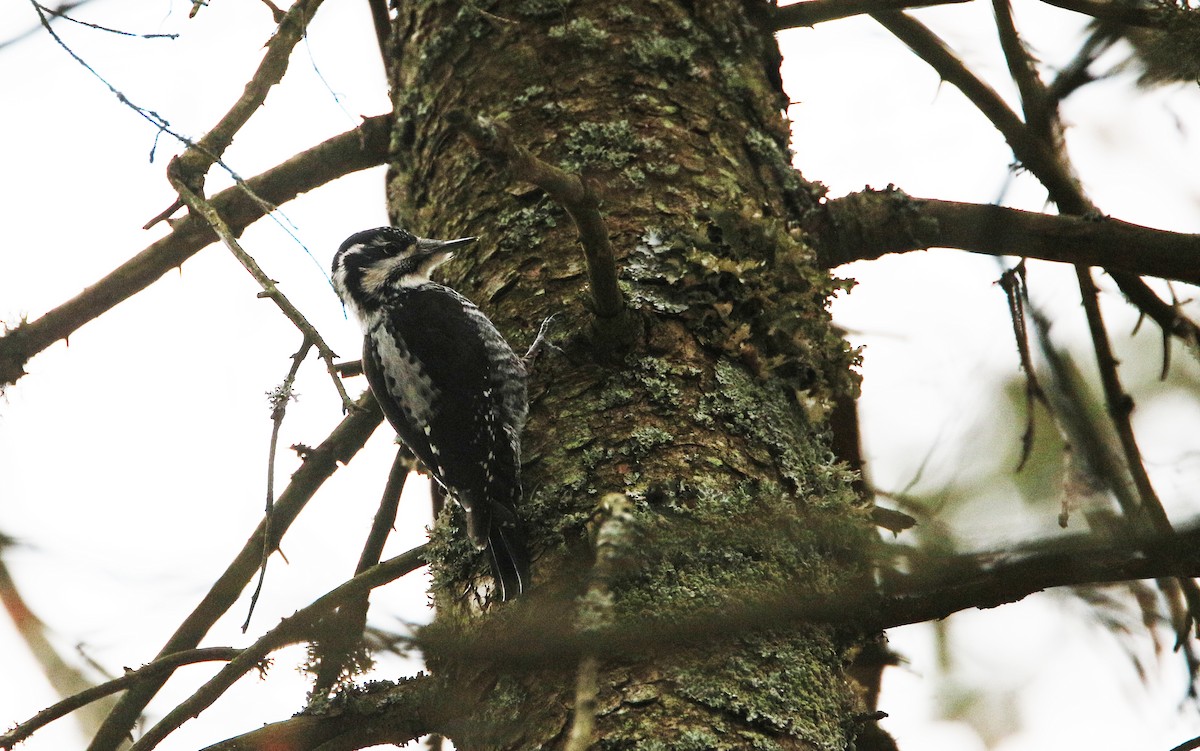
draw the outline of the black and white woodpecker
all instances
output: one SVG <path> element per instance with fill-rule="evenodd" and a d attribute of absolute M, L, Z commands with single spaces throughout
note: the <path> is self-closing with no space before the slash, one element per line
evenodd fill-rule
<path fill-rule="evenodd" d="M 520 476 L 520 436 L 528 413 L 525 365 L 481 309 L 453 289 L 431 281 L 430 273 L 453 255 L 454 250 L 477 239 L 436 240 L 420 238 L 401 228 L 383 227 L 356 233 L 344 241 L 333 259 L 332 272 L 335 289 L 364 330 L 363 368 L 369 385 L 390 424 L 437 481 L 464 509 L 468 536 L 478 549 L 486 550 L 501 599 L 517 597 L 529 585 L 529 562 L 516 511 L 522 492 Z"/>

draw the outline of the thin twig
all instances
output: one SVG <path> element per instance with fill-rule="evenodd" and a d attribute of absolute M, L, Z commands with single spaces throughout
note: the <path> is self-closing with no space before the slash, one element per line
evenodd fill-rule
<path fill-rule="evenodd" d="M 1078 180 L 1063 168 L 1052 149 L 1027 128 L 1020 118 L 991 87 L 969 71 L 943 40 L 919 22 L 901 13 L 876 13 L 871 15 L 938 72 L 942 78 L 956 87 L 989 119 L 1005 138 L 1019 163 L 1037 176 L 1051 194 L 1064 197 L 1078 193 Z M 1062 213 L 1087 214 L 1087 207 L 1058 203 Z"/>
<path fill-rule="evenodd" d="M 180 666 L 209 661 L 229 661 L 239 655 L 243 650 L 229 647 L 212 647 L 200 649 L 186 650 L 162 657 L 135 670 L 127 670 L 122 676 L 97 685 L 66 698 L 40 711 L 28 720 L 18 724 L 11 730 L 0 737 L 0 749 L 11 749 L 28 738 L 36 731 L 54 721 L 86 705 L 123 690 L 139 682 L 171 671 Z"/>
<path fill-rule="evenodd" d="M 1158 7 L 1149 7 L 1105 0 L 1042 0 L 1048 4 L 1103 20 L 1115 22 L 1127 26 L 1151 28 L 1165 28 L 1169 26 L 1169 20 Z"/>
<path fill-rule="evenodd" d="M 56 43 L 74 60 L 105 86 L 119 101 L 155 127 L 159 134 L 166 133 L 189 149 L 200 151 L 204 148 L 190 138 L 173 129 L 169 121 L 158 113 L 136 104 L 110 82 L 91 65 L 75 52 L 53 29 L 40 4 L 35 0 L 30 0 L 38 15 L 43 27 Z M 214 163 L 220 166 L 244 189 L 249 190 L 244 179 L 217 155 L 214 155 L 210 164 Z M 173 210 L 160 216 L 165 219 Z M 251 197 L 257 200 L 263 200 L 255 196 L 251 191 Z M 150 158 L 154 159 L 154 148 Z M 175 209 L 181 205 L 177 203 Z"/>
<path fill-rule="evenodd" d="M 176 33 L 134 33 L 108 27 L 98 24 L 77 19 L 67 15 L 67 10 L 82 3 L 74 3 L 58 8 L 50 8 L 38 2 L 39 9 L 52 16 L 91 29 L 123 36 L 146 39 L 177 39 L 180 35 Z"/>
<path fill-rule="evenodd" d="M 428 544 L 424 544 L 375 566 L 345 582 L 283 620 L 237 656 L 186 700 L 178 704 L 131 746 L 128 751 L 147 751 L 158 745 L 164 738 L 191 718 L 197 716 L 214 702 L 234 683 L 251 670 L 272 651 L 305 638 L 305 633 L 318 619 L 338 606 L 356 599 L 375 588 L 395 580 L 425 565 Z"/>
<path fill-rule="evenodd" d="M 1082 302 L 1098 362 L 1098 368 L 1108 413 L 1113 422 L 1136 491 L 1141 501 L 1140 511 L 1144 519 L 1132 519 L 1136 525 L 1147 521 L 1156 532 L 1170 533 L 1173 528 L 1144 469 L 1144 465 L 1129 419 L 1134 407 L 1133 399 L 1122 387 L 1117 370 L 1117 361 L 1112 351 L 1105 324 L 1099 308 L 1099 291 L 1086 267 L 1076 266 L 1077 277 L 1082 295 Z"/>
<path fill-rule="evenodd" d="M 1062 141 L 1030 129 L 1007 106 L 993 90 L 968 71 L 942 40 L 918 22 L 899 13 L 880 13 L 873 16 L 960 90 L 989 118 L 1006 139 L 1018 160 L 1038 178 L 1061 213 L 1092 217 L 1100 213 L 1084 192 L 1064 152 Z M 1126 469 L 1138 492 L 1140 513 L 1146 515 L 1155 529 L 1170 530 L 1170 523 L 1148 477 L 1132 428 L 1130 417 L 1133 402 L 1121 386 L 1098 304 L 1097 291 L 1088 267 L 1076 266 L 1081 296 L 1088 319 L 1110 416 L 1120 439 Z M 1193 617 L 1200 612 L 1200 587 L 1189 578 L 1178 582 Z M 1051 132 L 1061 132 L 1056 110 L 1048 110 L 1043 114 L 1051 123 Z M 1033 75 L 1024 80 L 1026 86 L 1042 89 L 1036 94 L 1040 98 L 1045 93 L 1044 85 Z M 1012 28 L 1009 44 L 1019 48 L 1020 42 Z M 1001 10 L 997 23 L 1004 26 L 1004 15 Z M 1134 518 L 1135 529 L 1142 520 Z M 1176 631 L 1181 641 L 1185 632 Z M 1014 65 L 1019 69 L 1025 66 L 1019 62 Z"/>
<path fill-rule="evenodd" d="M 1022 436 L 1022 449 L 1020 458 L 1016 468 L 1018 472 L 1023 468 L 1031 455 L 1035 432 L 1035 405 L 1041 403 L 1047 410 L 1051 409 L 1049 402 L 1038 381 L 1031 355 L 1026 320 L 1026 306 L 1028 299 L 1028 294 L 1025 276 L 1025 263 L 1023 258 L 1016 266 L 1003 272 L 999 284 L 1005 293 L 1022 371 L 1025 375 L 1026 417 L 1026 426 Z"/>
<path fill-rule="evenodd" d="M 183 153 L 173 159 L 167 175 L 182 179 L 195 194 L 202 195 L 206 173 L 214 163 L 218 162 L 239 131 L 262 105 L 271 89 L 282 79 L 287 70 L 292 50 L 303 36 L 312 17 L 323 0 L 298 0 L 291 7 L 266 45 L 266 51 L 256 71 L 246 84 L 242 94 L 232 107 L 206 134 L 193 144 L 189 144 Z M 181 196 L 172 209 L 162 213 L 156 219 L 164 219 L 185 203 L 185 199 Z M 251 198 L 261 200 L 251 192 Z M 244 181 L 239 181 L 239 185 L 244 186 Z"/>
<path fill-rule="evenodd" d="M 288 486 L 277 499 L 272 517 L 272 536 L 268 539 L 265 521 L 261 523 L 202 600 L 177 628 L 160 651 L 159 657 L 195 647 L 216 621 L 231 608 L 258 568 L 265 539 L 272 548 L 277 547 L 281 539 L 300 512 L 324 482 L 342 465 L 350 461 L 382 421 L 383 416 L 369 391 L 357 402 L 355 407 L 317 447 L 304 450 L 301 466 L 292 476 Z M 130 688 L 122 697 L 92 741 L 89 751 L 115 751 L 124 741 L 145 707 L 165 682 L 167 675 L 150 679 Z"/>
<path fill-rule="evenodd" d="M 76 296 L 34 320 L 23 322 L 0 334 L 0 386 L 15 383 L 24 373 L 24 366 L 29 359 L 140 291 L 217 239 L 213 231 L 201 217 L 188 215 L 174 224 L 169 234 L 153 243 Z M 285 203 L 299 195 L 345 175 L 381 164 L 386 160 L 392 116 L 384 115 L 365 119 L 361 126 L 327 140 L 248 180 L 254 192 L 275 204 Z M 237 187 L 222 191 L 210 201 L 235 234 L 239 234 L 266 212 Z"/>
<path fill-rule="evenodd" d="M 600 319 L 617 319 L 625 310 L 625 303 L 617 281 L 617 268 L 606 225 L 600 212 L 598 197 L 578 176 L 568 173 L 537 158 L 524 148 L 514 143 L 505 128 L 483 118 L 474 119 L 455 109 L 444 116 L 448 122 L 463 133 L 471 144 L 483 157 L 501 169 L 507 169 L 512 178 L 537 185 L 564 208 L 574 221 L 584 250 L 595 316 Z"/>
<path fill-rule="evenodd" d="M 273 549 L 268 543 L 272 536 L 271 520 L 274 504 L 274 483 L 278 438 L 288 405 L 295 397 L 293 392 L 294 382 L 302 363 L 313 346 L 313 342 L 305 335 L 300 349 L 291 356 L 292 364 L 282 384 L 269 394 L 272 410 L 271 414 L 272 428 L 269 444 L 264 521 L 266 530 L 258 580 L 251 596 L 246 618 L 241 629 L 243 634 L 247 632 L 249 625 L 264 583 L 268 562 Z"/>
<path fill-rule="evenodd" d="M 11 46 L 44 30 L 44 25 L 40 22 L 35 25 L 31 26 L 24 31 L 19 33 L 0 42 L 0 51 Z M 62 17 L 61 15 L 90 1 L 91 0 L 76 0 L 61 3 L 56 9 L 51 9 L 51 19 Z"/>
<path fill-rule="evenodd" d="M 810 27 L 823 22 L 838 20 L 857 15 L 885 11 L 898 11 L 908 8 L 917 8 L 966 2 L 970 0 L 807 0 L 771 9 L 771 26 L 776 31 L 792 28 Z"/>
<path fill-rule="evenodd" d="M 1013 19 L 1010 0 L 993 0 L 993 10 L 1000 42 L 1010 74 L 1018 89 L 1020 95 L 1025 124 L 1045 142 L 1056 144 L 1061 143 L 1061 130 L 1046 87 L 1041 80 L 1032 56 L 1019 36 Z"/>
<path fill-rule="evenodd" d="M 1018 161 L 1041 181 L 1061 213 L 1082 216 L 1097 215 L 1094 207 L 1084 194 L 1077 179 L 1058 157 L 1053 146 L 1036 137 L 993 89 L 969 71 L 943 41 L 920 23 L 900 13 L 879 13 L 872 16 L 937 71 L 942 78 L 959 88 L 1004 136 Z M 1113 268 L 1110 272 L 1130 301 L 1166 329 L 1188 342 L 1196 327 L 1179 322 L 1177 313 L 1155 295 L 1135 274 L 1143 273 L 1158 276 L 1157 272 L 1134 269 L 1129 273 Z"/>
<path fill-rule="evenodd" d="M 190 210 L 200 215 L 211 226 L 223 243 L 264 290 L 258 296 L 270 298 L 284 314 L 316 348 L 320 357 L 325 361 L 328 372 L 342 401 L 344 411 L 351 409 L 353 403 L 347 393 L 334 363 L 337 356 L 324 340 L 316 329 L 284 294 L 258 264 L 254 258 L 242 248 L 235 235 L 217 210 L 202 196 L 193 192 L 185 182 L 176 175 L 171 175 L 171 183 Z"/>

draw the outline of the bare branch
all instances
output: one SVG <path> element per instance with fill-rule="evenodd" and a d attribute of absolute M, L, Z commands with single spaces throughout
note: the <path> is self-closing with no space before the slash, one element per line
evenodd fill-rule
<path fill-rule="evenodd" d="M 563 670 L 588 654 L 621 655 L 622 660 L 646 653 L 660 658 L 664 653 L 764 631 L 795 628 L 799 624 L 822 623 L 869 631 L 940 619 L 965 609 L 995 607 L 1052 587 L 1113 583 L 1149 578 L 1200 575 L 1200 528 L 1174 535 L 1144 538 L 1114 544 L 1110 536 L 1079 536 L 1045 542 L 1005 553 L 930 557 L 921 561 L 916 575 L 890 578 L 887 592 L 853 590 L 810 596 L 791 591 L 733 593 L 718 606 L 688 616 L 655 614 L 640 618 L 624 618 L 596 628 L 580 629 L 569 602 L 558 599 L 527 601 L 508 618 L 492 620 L 470 630 L 470 639 L 451 627 L 425 627 L 414 641 L 418 647 L 469 662 L 499 666 L 508 671 Z M 439 730 L 439 725 L 472 715 L 471 703 L 448 701 L 444 688 L 423 677 L 385 688 L 371 698 L 367 715 L 353 714 L 358 727 L 399 726 L 414 734 Z M 212 746 L 206 751 L 265 749 L 278 739 L 346 737 L 332 748 L 361 748 L 369 738 L 350 728 L 346 714 L 302 716 Z M 401 742 L 410 736 L 374 733 L 375 742 Z M 423 715 L 432 706 L 442 706 L 444 714 L 434 720 Z"/>
<path fill-rule="evenodd" d="M 190 697 L 175 707 L 131 746 L 129 751 L 147 751 L 158 745 L 166 736 L 211 705 L 235 682 L 252 669 L 273 650 L 307 637 L 306 633 L 318 619 L 340 605 L 359 599 L 373 589 L 395 580 L 426 564 L 427 543 L 377 565 L 345 582 L 283 620 L 227 664 L 219 673 L 202 686 Z"/>
<path fill-rule="evenodd" d="M 0 736 L 0 749 L 11 749 L 48 724 L 88 704 L 123 690 L 150 677 L 168 673 L 181 666 L 208 661 L 229 661 L 241 653 L 240 649 L 225 647 L 213 647 L 201 649 L 187 650 L 165 656 L 134 670 L 128 670 L 120 677 L 92 687 L 60 701 L 42 710 L 28 720 L 19 724 L 9 732 Z"/>
<path fill-rule="evenodd" d="M 386 70 L 390 63 L 389 53 L 391 44 L 391 21 L 387 0 L 367 0 L 383 64 Z"/>
<path fill-rule="evenodd" d="M 241 629 L 243 634 L 247 631 L 265 580 L 268 563 L 273 550 L 268 541 L 272 538 L 271 519 L 275 498 L 274 486 L 275 468 L 279 435 L 288 405 L 295 397 L 293 390 L 294 383 L 300 367 L 313 345 L 308 337 L 304 336 L 300 349 L 291 356 L 292 364 L 282 384 L 268 394 L 272 409 L 271 414 L 272 428 L 269 442 L 264 520 L 266 527 L 258 580 L 251 596 L 246 618 Z"/>
<path fill-rule="evenodd" d="M 578 617 L 578 626 L 583 632 L 611 625 L 613 618 L 613 596 L 609 584 L 618 571 L 620 562 L 633 547 L 631 543 L 633 506 L 622 493 L 610 493 L 601 500 L 596 513 L 601 517 L 593 535 L 595 556 L 586 595 L 582 601 Z M 588 751 L 595 743 L 595 726 L 598 694 L 599 652 L 589 651 L 581 655 L 577 670 L 573 719 L 563 751 Z"/>
<path fill-rule="evenodd" d="M 38 7 L 46 14 L 84 27 L 117 35 L 146 39 L 177 39 L 180 35 L 176 33 L 139 33 L 129 32 L 78 19 L 67 15 L 67 11 L 82 4 L 81 2 L 63 4 L 56 8 L 51 8 L 38 3 Z"/>
<path fill-rule="evenodd" d="M 199 217 L 188 216 L 175 223 L 170 234 L 155 242 L 75 297 L 35 320 L 23 322 L 4 332 L 0 339 L 0 386 L 15 383 L 24 373 L 24 366 L 30 358 L 143 289 L 217 239 L 211 228 Z M 342 176 L 381 164 L 385 161 L 392 118 L 386 115 L 366 119 L 361 126 L 326 141 L 247 181 L 256 194 L 277 205 Z M 265 214 L 263 207 L 234 186 L 220 193 L 210 201 L 236 236 Z"/>
<path fill-rule="evenodd" d="M 967 2 L 970 0 L 807 0 L 785 6 L 773 8 L 770 16 L 772 28 L 776 31 L 792 28 L 813 26 L 819 23 L 847 18 L 856 15 L 887 11 L 898 11 L 908 8 L 916 8 Z"/>
<path fill-rule="evenodd" d="M 180 178 L 197 194 L 203 194 L 204 178 L 213 163 L 219 162 L 237 133 L 264 102 L 267 95 L 286 73 L 293 48 L 304 35 L 307 25 L 323 0 L 297 0 L 288 11 L 266 45 L 266 51 L 257 69 L 245 86 L 241 97 L 210 131 L 194 143 L 189 143 L 184 152 L 173 159 L 168 169 L 168 176 Z M 164 219 L 186 202 L 181 196 L 170 208 L 155 219 Z"/>
<path fill-rule="evenodd" d="M 220 616 L 233 605 L 258 568 L 264 543 L 274 549 L 302 509 L 340 464 L 348 463 L 382 421 L 382 414 L 369 392 L 356 402 L 355 407 L 318 447 L 303 450 L 303 462 L 275 504 L 270 526 L 271 536 L 267 539 L 267 523 L 262 522 L 200 603 L 180 625 L 160 651 L 159 657 L 195 647 Z M 124 740 L 147 704 L 165 682 L 167 675 L 146 680 L 128 689 L 89 746 L 90 751 L 114 751 Z"/>
<path fill-rule="evenodd" d="M 937 71 L 942 78 L 958 88 L 993 124 L 1005 138 L 1019 163 L 1038 177 L 1062 212 L 1069 214 L 1087 214 L 1091 207 L 1070 199 L 1080 194 L 1077 178 L 1064 169 L 1051 147 L 1027 128 L 1018 115 L 1012 111 L 995 90 L 969 71 L 943 40 L 919 22 L 900 13 L 875 13 L 871 16 L 890 31 Z"/>
<path fill-rule="evenodd" d="M 1115 22 L 1127 26 L 1154 28 L 1166 28 L 1169 24 L 1168 18 L 1157 8 L 1104 0 L 1042 0 L 1048 4 L 1103 20 Z"/>
<path fill-rule="evenodd" d="M 1019 91 L 1026 127 L 1032 129 L 1045 143 L 1062 144 L 1061 128 L 1047 88 L 1039 76 L 1033 57 L 1019 36 L 1013 19 L 1010 0 L 993 0 L 993 8 L 1000 42 L 1010 74 Z"/>
<path fill-rule="evenodd" d="M 812 233 L 823 265 L 831 268 L 856 260 L 870 260 L 886 254 L 942 247 L 998 256 L 1016 256 L 1090 266 L 1200 284 L 1200 235 L 1170 232 L 1128 223 L 1117 219 L 1042 214 L 987 204 L 972 204 L 909 197 L 899 190 L 857 192 L 825 203 L 825 216 Z"/>
<path fill-rule="evenodd" d="M 921 24 L 898 12 L 873 16 L 965 94 L 1001 131 L 1019 161 L 1037 177 L 1061 212 L 1082 217 L 1094 216 L 1099 212 L 1084 191 L 1067 158 L 1061 138 L 1055 137 L 1061 130 L 1056 110 L 1031 108 L 1035 115 L 1045 119 L 1046 133 L 1027 127 L 1003 102 L 993 90 L 968 71 L 940 39 Z M 1130 518 L 1138 532 L 1147 517 L 1156 530 L 1166 532 L 1171 528 L 1160 501 L 1149 480 L 1131 425 L 1132 400 L 1122 389 L 1099 309 L 1097 291 L 1088 268 L 1077 264 L 1076 268 L 1083 306 L 1087 315 L 1110 416 L 1119 436 L 1127 471 L 1139 495 L 1139 512 Z M 996 4 L 999 29 L 1013 71 L 1023 89 L 1045 106 L 1049 102 L 1044 86 L 1030 68 L 1007 13 L 1007 5 L 1000 0 Z M 1193 616 L 1200 611 L 1200 586 L 1184 578 L 1178 583 Z M 1113 277 L 1126 286 L 1133 286 L 1135 276 L 1127 272 L 1113 271 Z M 1184 631 L 1179 631 L 1180 640 L 1186 637 Z"/>

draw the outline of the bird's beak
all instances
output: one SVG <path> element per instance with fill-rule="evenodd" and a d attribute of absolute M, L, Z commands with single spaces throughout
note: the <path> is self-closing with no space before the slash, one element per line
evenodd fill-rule
<path fill-rule="evenodd" d="M 443 240 L 423 238 L 416 238 L 416 249 L 421 256 L 440 256 L 439 263 L 452 257 L 455 249 L 474 242 L 479 238 L 471 236 L 450 240 Z"/>

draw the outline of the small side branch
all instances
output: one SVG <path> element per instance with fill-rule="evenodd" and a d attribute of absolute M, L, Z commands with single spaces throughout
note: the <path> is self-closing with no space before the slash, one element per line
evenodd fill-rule
<path fill-rule="evenodd" d="M 305 335 L 299 350 L 291 356 L 292 364 L 282 384 L 267 394 L 272 407 L 271 416 L 272 426 L 268 452 L 264 522 L 266 529 L 258 581 L 252 594 L 246 618 L 241 629 L 246 634 L 264 584 L 268 563 L 273 550 L 268 542 L 273 536 L 271 532 L 271 520 L 275 497 L 274 485 L 276 460 L 279 436 L 288 405 L 295 397 L 293 390 L 295 379 L 302 363 L 313 346 L 313 342 Z"/>
<path fill-rule="evenodd" d="M 163 657 L 134 670 L 128 670 L 120 677 L 103 683 L 64 699 L 39 712 L 28 720 L 19 724 L 10 731 L 0 736 L 0 749 L 9 750 L 30 737 L 33 733 L 52 722 L 88 704 L 126 689 L 148 678 L 168 673 L 181 666 L 209 661 L 230 661 L 239 655 L 242 650 L 228 647 L 213 647 L 201 649 L 187 650 Z"/>
<path fill-rule="evenodd" d="M 829 201 L 825 206 L 826 215 L 814 234 L 821 261 L 829 269 L 852 261 L 874 259 L 886 254 L 941 247 L 997 256 L 1019 256 L 1108 269 L 1200 284 L 1200 235 L 1170 232 L 1128 223 L 1115 219 L 1042 214 L 987 204 L 962 203 L 909 197 L 899 190 L 863 191 Z"/>
<path fill-rule="evenodd" d="M 372 395 L 367 393 L 357 402 L 355 407 L 317 447 L 303 449 L 301 467 L 293 474 L 288 485 L 276 501 L 269 530 L 265 521 L 253 532 L 240 551 L 197 606 L 183 621 L 159 652 L 159 657 L 195 647 L 218 619 L 232 607 L 258 567 L 264 543 L 274 549 L 300 512 L 321 486 L 341 465 L 349 462 L 384 419 Z M 89 751 L 114 751 L 123 743 L 144 709 L 169 676 L 163 675 L 148 678 L 126 691 L 93 739 Z"/>
<path fill-rule="evenodd" d="M 240 263 L 262 287 L 263 291 L 259 296 L 271 299 L 284 314 L 316 348 L 320 357 L 325 361 L 328 372 L 343 403 L 344 411 L 348 411 L 353 405 L 337 372 L 335 362 L 336 355 L 313 326 L 267 275 L 252 256 L 243 249 L 229 226 L 212 204 L 189 188 L 183 179 L 171 173 L 171 183 L 190 210 L 203 218 Z"/>
<path fill-rule="evenodd" d="M 924 558 L 919 574 L 892 579 L 886 592 L 856 589 L 824 594 L 806 594 L 792 590 L 765 594 L 748 590 L 718 609 L 701 610 L 687 616 L 647 616 L 617 621 L 610 627 L 586 634 L 575 631 L 570 621 L 547 616 L 539 619 L 536 640 L 526 621 L 474 634 L 469 641 L 447 633 L 420 632 L 414 643 L 419 647 L 452 655 L 457 659 L 486 661 L 516 671 L 554 669 L 587 653 L 662 656 L 665 652 L 725 638 L 814 623 L 846 626 L 864 630 L 882 630 L 908 624 L 940 620 L 962 610 L 993 608 L 1053 587 L 1107 584 L 1165 577 L 1200 576 L 1200 528 L 1176 534 L 1136 538 L 1122 544 L 1086 536 L 1035 545 L 1021 551 Z"/>
<path fill-rule="evenodd" d="M 584 250 L 595 316 L 600 319 L 618 319 L 625 311 L 624 299 L 618 285 L 615 257 L 604 220 L 599 210 L 599 198 L 578 176 L 568 173 L 537 158 L 524 148 L 515 144 L 506 130 L 501 126 L 482 118 L 474 119 L 457 110 L 446 114 L 447 121 L 465 135 L 471 144 L 484 158 L 516 179 L 537 185 L 564 208 L 574 221 Z"/>
<path fill-rule="evenodd" d="M 399 578 L 426 564 L 427 543 L 375 566 L 345 582 L 283 620 L 227 664 L 219 673 L 201 687 L 188 699 L 179 704 L 132 745 L 128 751 L 147 751 L 158 745 L 164 738 L 191 718 L 197 716 L 219 698 L 234 683 L 258 664 L 272 651 L 305 638 L 307 630 L 322 616 L 338 606 L 359 598 L 375 588 Z"/>
<path fill-rule="evenodd" d="M 814 26 L 819 23 L 847 18 L 857 15 L 885 11 L 899 11 L 904 9 L 963 3 L 969 0 L 806 0 L 785 6 L 773 8 L 771 14 L 771 26 L 776 31 L 793 28 Z"/>
<path fill-rule="evenodd" d="M 242 94 L 229 111 L 204 136 L 194 143 L 190 143 L 182 154 L 172 160 L 167 174 L 182 177 L 192 190 L 199 194 L 203 193 L 204 177 L 213 164 L 219 162 L 236 135 L 263 103 L 271 89 L 281 81 L 287 70 L 292 50 L 303 36 L 312 17 L 323 0 L 297 0 L 284 16 L 266 46 L 266 51 L 257 69 L 245 86 Z M 182 196 L 150 223 L 164 219 L 187 202 Z M 238 182 L 255 200 L 261 200 L 239 178 Z"/>
<path fill-rule="evenodd" d="M 926 62 L 946 81 L 958 88 L 993 124 L 1005 138 L 1019 163 L 1039 178 L 1063 213 L 1086 215 L 1090 207 L 1071 201 L 1070 197 L 1080 195 L 1077 179 L 1065 169 L 1053 149 L 1028 128 L 1018 115 L 1008 106 L 996 91 L 968 70 L 958 57 L 943 40 L 919 22 L 900 12 L 873 13 L 872 17 L 912 50 L 915 54 Z"/>
<path fill-rule="evenodd" d="M 1168 16 L 1160 11 L 1158 7 L 1140 6 L 1104 0 L 1042 0 L 1048 4 L 1106 21 L 1110 21 L 1127 26 L 1150 28 L 1165 28 L 1169 26 Z"/>

